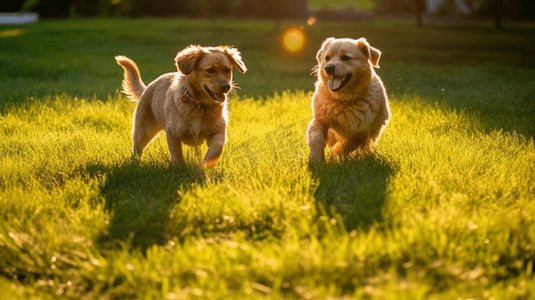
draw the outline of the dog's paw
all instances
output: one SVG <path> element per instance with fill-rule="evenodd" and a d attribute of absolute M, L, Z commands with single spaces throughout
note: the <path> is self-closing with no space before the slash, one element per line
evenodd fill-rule
<path fill-rule="evenodd" d="M 218 158 L 211 158 L 213 159 L 204 160 L 202 163 L 203 168 L 212 168 L 216 166 L 218 161 Z"/>

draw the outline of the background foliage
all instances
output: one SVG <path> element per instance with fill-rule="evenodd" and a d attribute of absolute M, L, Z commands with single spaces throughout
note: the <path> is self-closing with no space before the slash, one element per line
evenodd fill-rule
<path fill-rule="evenodd" d="M 339 14 L 319 14 L 331 18 L 343 18 L 345 13 L 355 10 L 369 11 L 373 10 L 380 15 L 395 16 L 404 16 L 416 14 L 416 0 L 358 0 L 336 1 L 314 0 L 246 0 L 211 0 L 189 1 L 163 0 L 14 0 L 3 2 L 0 6 L 1 12 L 32 11 L 38 12 L 42 18 L 62 18 L 70 16 L 86 17 L 103 16 L 128 16 L 132 17 L 151 16 L 164 16 L 215 17 L 231 17 L 244 18 L 253 17 L 281 19 L 305 19 L 309 13 L 330 10 Z M 496 0 L 468 0 L 462 1 L 470 11 L 461 12 L 453 0 L 431 1 L 437 4 L 437 8 L 433 8 L 433 13 L 444 16 L 468 17 L 477 18 L 492 16 Z M 503 0 L 503 17 L 512 20 L 533 20 L 535 16 L 535 2 L 528 0 Z"/>

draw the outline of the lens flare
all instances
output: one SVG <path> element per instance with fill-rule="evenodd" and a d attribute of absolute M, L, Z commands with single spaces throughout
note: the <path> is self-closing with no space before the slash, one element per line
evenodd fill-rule
<path fill-rule="evenodd" d="M 317 20 L 315 16 L 310 16 L 307 20 L 307 24 L 308 26 L 312 26 L 316 24 Z"/>
<path fill-rule="evenodd" d="M 303 49 L 303 48 L 305 44 L 305 35 L 304 31 L 300 28 L 296 27 L 293 27 L 286 29 L 287 30 L 283 33 L 282 40 L 284 48 L 289 52 L 293 53 L 298 52 Z"/>

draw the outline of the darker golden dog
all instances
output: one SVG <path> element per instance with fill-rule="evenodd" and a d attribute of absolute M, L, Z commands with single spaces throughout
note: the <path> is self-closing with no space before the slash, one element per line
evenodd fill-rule
<path fill-rule="evenodd" d="M 369 153 L 379 138 L 383 130 L 388 123 L 391 114 L 385 89 L 380 77 L 376 74 L 373 68 L 379 68 L 378 64 L 381 53 L 378 49 L 372 48 L 364 38 L 356 40 L 346 38 L 342 39 L 327 38 L 323 43 L 317 54 L 318 63 L 316 73 L 318 77 L 312 99 L 313 118 L 307 129 L 306 136 L 310 151 L 309 162 L 320 162 L 324 160 L 324 149 L 326 144 L 332 147 L 332 153 L 340 157 L 347 156 L 356 151 L 357 156 Z"/>
<path fill-rule="evenodd" d="M 183 155 L 182 144 L 197 147 L 206 141 L 208 149 L 202 163 L 204 167 L 211 167 L 215 166 L 222 152 L 226 139 L 226 132 L 228 120 L 228 93 L 233 89 L 232 72 L 233 65 L 243 74 L 247 70 L 237 49 L 228 46 L 212 47 L 203 47 L 191 45 L 177 54 L 175 61 L 178 71 L 162 75 L 146 86 L 141 79 L 140 73 L 135 63 L 131 60 L 123 56 L 116 56 L 117 63 L 124 68 L 123 92 L 133 101 L 138 101 L 133 120 L 133 156 L 139 158 L 145 148 L 161 130 L 165 131 L 171 156 L 171 161 L 177 163 L 183 163 Z"/>

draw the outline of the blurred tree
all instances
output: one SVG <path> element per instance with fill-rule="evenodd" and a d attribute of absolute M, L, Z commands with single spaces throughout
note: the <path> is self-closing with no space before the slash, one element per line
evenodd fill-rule
<path fill-rule="evenodd" d="M 297 18 L 302 19 L 306 19 L 308 16 L 308 1 L 306 0 L 294 0 L 293 3 L 296 14 L 295 14 Z"/>
<path fill-rule="evenodd" d="M 1 1 L 0 4 L 0 12 L 16 12 L 20 11 L 25 1 L 26 0 L 13 0 L 9 1 Z"/>
<path fill-rule="evenodd" d="M 37 12 L 41 18 L 64 18 L 69 16 L 72 0 L 28 0 L 23 4 L 23 9 L 30 11 Z"/>
<path fill-rule="evenodd" d="M 512 20 L 535 20 L 535 0 L 373 0 L 376 5 L 375 11 L 379 14 L 388 15 L 412 15 L 416 12 L 417 24 L 421 24 L 422 14 L 426 12 L 436 15 L 462 18 L 494 20 L 496 27 L 501 28 L 503 19 Z"/>
<path fill-rule="evenodd" d="M 234 10 L 235 5 L 235 1 L 231 0 L 206 0 L 206 4 L 204 5 L 205 15 L 207 17 L 211 19 L 218 17 L 221 17 L 230 16 Z"/>
<path fill-rule="evenodd" d="M 269 18 L 280 20 L 289 18 L 294 19 L 303 19 L 307 17 L 308 11 L 308 0 L 157 0 L 0 0 L 0 11 L 8 12 L 13 11 L 35 11 L 43 18 L 57 18 L 66 17 L 72 14 L 84 17 L 113 15 L 136 16 L 177 16 L 184 15 L 196 17 L 202 16 L 211 18 L 218 17 L 246 17 Z M 501 19 L 516 20 L 535 20 L 535 0 L 372 0 L 375 5 L 375 13 L 393 16 L 408 15 L 416 14 L 418 25 L 422 25 L 422 17 L 426 10 L 430 13 L 468 18 L 494 18 L 497 27 L 501 27 Z M 428 5 L 433 2 L 433 6 Z"/>
<path fill-rule="evenodd" d="M 423 15 L 425 11 L 426 7 L 425 4 L 425 0 L 416 0 L 415 6 L 416 10 L 416 15 L 418 28 L 423 26 Z"/>
<path fill-rule="evenodd" d="M 200 0 L 196 1 L 188 0 L 25 0 L 1 1 L 9 4 L 9 6 L 3 3 L 0 8 L 6 11 L 17 11 L 23 9 L 36 12 L 43 18 L 56 18 L 67 17 L 71 14 L 84 17 L 114 15 L 121 15 L 137 17 L 142 16 L 175 16 L 184 15 L 197 17 L 201 16 L 211 18 L 232 16 L 270 18 L 276 19 L 297 18 L 303 19 L 307 17 L 308 11 L 307 0 Z"/>
<path fill-rule="evenodd" d="M 494 5 L 494 9 L 495 25 L 497 29 L 499 29 L 503 26 L 501 26 L 501 21 L 503 5 L 503 0 L 495 0 Z"/>
<path fill-rule="evenodd" d="M 387 15 L 413 15 L 416 10 L 415 6 L 416 2 L 415 0 L 374 0 L 375 4 L 375 11 L 380 14 Z"/>
<path fill-rule="evenodd" d="M 270 18 L 278 20 L 290 18 L 292 19 L 301 18 L 306 18 L 308 12 L 306 0 L 238 0 L 237 15 L 243 17 L 253 17 Z"/>
<path fill-rule="evenodd" d="M 109 15 L 109 9 L 107 10 L 103 9 L 102 5 L 110 1 L 92 0 L 73 0 L 72 3 L 72 8 L 71 13 L 81 16 L 88 16 Z"/>

